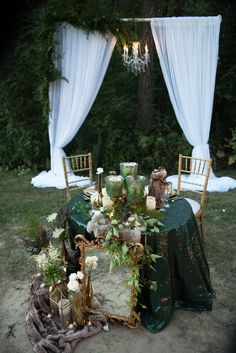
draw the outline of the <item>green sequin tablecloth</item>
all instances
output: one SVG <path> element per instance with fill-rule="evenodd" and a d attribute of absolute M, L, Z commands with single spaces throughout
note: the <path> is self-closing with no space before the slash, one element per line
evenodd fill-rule
<path fill-rule="evenodd" d="M 155 291 L 144 286 L 142 292 L 139 297 L 138 309 L 141 313 L 141 320 L 143 325 L 152 333 L 157 333 L 167 326 L 173 314 L 175 308 L 181 308 L 200 311 L 212 309 L 212 300 L 214 293 L 211 285 L 209 268 L 202 244 L 196 220 L 192 211 L 191 207 L 185 199 L 180 199 L 170 202 L 170 208 L 167 208 L 164 217 L 162 221 L 164 225 L 159 234 L 144 234 L 142 242 L 146 236 L 146 243 L 151 246 L 154 253 L 160 255 L 153 269 L 149 267 L 143 269 L 142 278 L 146 280 L 157 281 L 157 290 Z M 86 227 L 88 220 L 85 210 L 89 206 L 81 195 L 74 195 L 67 206 L 68 212 L 68 218 L 72 248 L 73 246 L 73 237 L 79 233 L 84 235 L 90 240 L 94 239 L 93 235 L 87 232 Z M 76 204 L 77 210 L 72 209 Z"/>

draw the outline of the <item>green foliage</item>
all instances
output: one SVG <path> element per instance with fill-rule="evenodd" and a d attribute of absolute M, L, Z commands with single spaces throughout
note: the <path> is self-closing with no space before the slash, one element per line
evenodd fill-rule
<path fill-rule="evenodd" d="M 87 30 L 97 29 L 103 33 L 109 29 L 115 32 L 119 29 L 119 22 L 106 6 L 106 14 L 104 15 L 106 1 L 101 2 L 100 6 L 87 6 L 86 2 L 78 3 L 72 0 L 62 1 L 51 0 L 38 3 L 27 9 L 19 31 L 19 35 L 5 56 L 0 63 L 0 108 L 0 126 L 2 134 L 2 140 L 0 144 L 0 164 L 12 168 L 22 165 L 26 167 L 35 168 L 45 167 L 49 153 L 48 133 L 47 129 L 49 113 L 48 88 L 51 81 L 61 76 L 53 66 L 54 49 L 52 37 L 58 22 L 68 21 L 74 25 L 82 27 Z M 91 0 L 89 5 L 96 5 Z"/>
<path fill-rule="evenodd" d="M 135 208 L 135 214 L 132 214 L 133 209 L 127 204 L 122 204 L 118 202 L 111 211 L 107 211 L 107 215 L 110 219 L 109 225 L 105 234 L 105 238 L 102 244 L 106 249 L 106 250 L 111 256 L 110 271 L 119 266 L 124 265 L 128 266 L 131 270 L 131 274 L 125 286 L 131 286 L 135 289 L 136 293 L 140 293 L 142 285 L 140 278 L 140 270 L 142 271 L 144 265 L 147 265 L 154 270 L 155 270 L 153 266 L 160 256 L 156 254 L 154 254 L 150 246 L 148 246 L 145 237 L 145 246 L 140 252 L 140 244 L 137 244 L 135 240 L 126 239 L 127 235 L 131 234 L 132 230 L 139 229 L 145 229 L 145 232 L 150 233 L 159 233 L 159 227 L 163 224 L 159 221 L 162 216 L 159 211 L 148 211 L 145 207 Z M 147 283 L 152 290 L 157 290 L 157 282 Z"/>
<path fill-rule="evenodd" d="M 153 269 L 153 265 L 160 256 L 153 254 L 150 247 L 144 248 L 144 252 L 140 254 L 138 253 L 139 249 L 136 243 L 132 242 L 128 243 L 119 241 L 119 233 L 120 229 L 118 225 L 113 222 L 109 227 L 107 231 L 105 240 L 103 245 L 106 247 L 106 251 L 111 255 L 110 272 L 115 268 L 124 265 L 131 269 L 131 274 L 127 280 L 126 285 L 125 283 L 126 288 L 132 286 L 136 292 L 136 293 L 140 293 L 141 291 L 142 284 L 140 280 L 140 272 L 145 264 L 148 264 Z M 157 284 L 154 280 L 152 283 L 149 283 L 151 290 L 157 290 Z M 139 262 L 135 263 L 135 257 L 140 256 Z"/>
<path fill-rule="evenodd" d="M 147 171 L 150 171 L 160 166 L 164 166 L 168 170 L 168 174 L 172 173 L 176 173 L 177 169 L 178 159 L 177 157 L 180 152 L 187 155 L 191 154 L 191 146 L 187 142 L 180 130 L 177 126 L 176 121 L 171 120 L 165 115 L 159 115 L 154 124 L 153 130 L 153 134 L 149 136 L 139 135 L 139 144 L 141 152 L 141 156 L 140 160 L 142 168 Z"/>
<path fill-rule="evenodd" d="M 46 281 L 50 283 L 54 283 L 60 280 L 64 279 L 65 275 L 63 268 L 64 263 L 61 257 L 60 253 L 57 248 L 56 248 L 51 244 L 50 244 L 46 251 L 37 255 L 35 255 L 35 260 L 37 263 L 39 268 L 44 274 Z"/>
<path fill-rule="evenodd" d="M 26 237 L 20 237 L 22 244 L 27 252 L 28 252 L 32 255 L 38 255 L 42 249 L 48 247 L 50 239 L 50 237 L 47 231 L 41 223 L 38 217 L 34 215 L 32 215 L 30 219 L 27 235 Z"/>
<path fill-rule="evenodd" d="M 153 77 L 152 128 L 148 136 L 144 135 L 138 124 L 138 78 L 131 74 L 122 66 L 121 56 L 122 52 L 121 44 L 134 38 L 140 26 L 120 21 L 121 17 L 135 17 L 142 16 L 143 1 L 85 0 L 81 1 L 71 0 L 32 0 L 25 2 L 24 10 L 18 23 L 15 37 L 9 44 L 0 61 L 0 127 L 1 131 L 0 152 L 0 165 L 5 168 L 40 169 L 49 167 L 48 119 L 50 110 L 48 98 L 48 90 L 49 82 L 61 76 L 53 65 L 54 51 L 52 36 L 58 23 L 65 21 L 89 31 L 96 29 L 103 33 L 110 29 L 118 38 L 107 73 L 95 102 L 86 120 L 75 138 L 66 148 L 67 154 L 92 151 L 94 168 L 101 165 L 107 170 L 115 169 L 120 161 L 138 161 L 143 170 L 147 172 L 160 165 L 164 165 L 169 173 L 176 172 L 178 152 L 189 154 L 192 148 L 186 141 L 176 120 L 168 95 L 158 61 L 155 56 Z M 236 5 L 227 0 L 207 1 L 172 1 L 157 1 L 157 16 L 209 16 L 222 15 L 219 56 L 217 72 L 214 106 L 210 138 L 210 145 L 212 156 L 225 147 L 225 140 L 230 138 L 230 129 L 235 126 L 236 108 L 235 90 L 236 76 L 236 48 L 231 44 L 235 42 L 235 19 Z M 221 166 L 222 159 L 215 157 L 215 166 Z M 227 155 L 232 152 L 230 148 L 223 150 Z"/>
<path fill-rule="evenodd" d="M 229 147 L 230 148 L 232 152 L 229 155 L 228 165 L 232 165 L 235 164 L 236 160 L 236 128 L 231 130 L 232 131 L 232 135 L 231 139 L 227 139 L 228 143 L 227 147 Z"/>

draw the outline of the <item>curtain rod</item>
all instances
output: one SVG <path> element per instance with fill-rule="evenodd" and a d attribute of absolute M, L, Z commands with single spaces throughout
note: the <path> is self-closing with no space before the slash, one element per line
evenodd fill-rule
<path fill-rule="evenodd" d="M 122 18 L 121 20 L 125 22 L 151 22 L 152 18 Z"/>

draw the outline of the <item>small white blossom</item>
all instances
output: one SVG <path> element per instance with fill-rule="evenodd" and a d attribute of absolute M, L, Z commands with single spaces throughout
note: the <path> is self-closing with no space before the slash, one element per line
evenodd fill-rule
<path fill-rule="evenodd" d="M 56 221 L 55 220 L 57 217 L 57 213 L 53 213 L 47 217 L 47 221 L 50 222 Z"/>
<path fill-rule="evenodd" d="M 89 257 L 90 256 L 86 257 L 85 264 L 89 266 L 90 268 L 95 269 L 97 268 L 97 264 L 98 258 L 97 256 L 93 256 Z"/>
<path fill-rule="evenodd" d="M 83 279 L 84 275 L 81 271 L 78 271 L 77 274 L 78 279 L 81 279 L 79 280 Z"/>
<path fill-rule="evenodd" d="M 104 172 L 103 168 L 97 168 L 97 170 L 96 174 L 102 174 Z"/>
<path fill-rule="evenodd" d="M 77 292 L 79 289 L 79 282 L 76 280 L 70 280 L 67 285 L 68 290 L 69 290 L 73 292 Z"/>
<path fill-rule="evenodd" d="M 64 228 L 55 228 L 55 230 L 54 230 L 52 235 L 54 238 L 58 238 L 62 235 L 65 230 Z"/>
<path fill-rule="evenodd" d="M 50 260 L 54 260 L 59 259 L 60 255 L 60 254 L 59 250 L 52 245 L 52 244 L 51 242 L 48 248 L 48 256 Z"/>
<path fill-rule="evenodd" d="M 224 209 L 222 209 L 222 212 L 226 212 L 226 210 Z"/>
<path fill-rule="evenodd" d="M 41 253 L 41 254 L 35 256 L 35 259 L 39 267 L 39 268 L 43 268 L 44 265 L 47 260 L 47 257 L 45 253 Z"/>

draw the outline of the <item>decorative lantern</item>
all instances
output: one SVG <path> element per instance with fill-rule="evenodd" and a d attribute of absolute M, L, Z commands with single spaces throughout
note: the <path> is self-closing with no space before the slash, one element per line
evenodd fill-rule
<path fill-rule="evenodd" d="M 71 320 L 71 303 L 69 299 L 67 297 L 67 290 L 66 285 L 65 283 L 61 281 L 56 283 L 55 286 L 51 286 L 49 289 L 49 299 L 51 308 L 53 313 L 57 313 L 58 314 L 60 319 L 63 323 L 65 325 L 69 324 Z"/>

